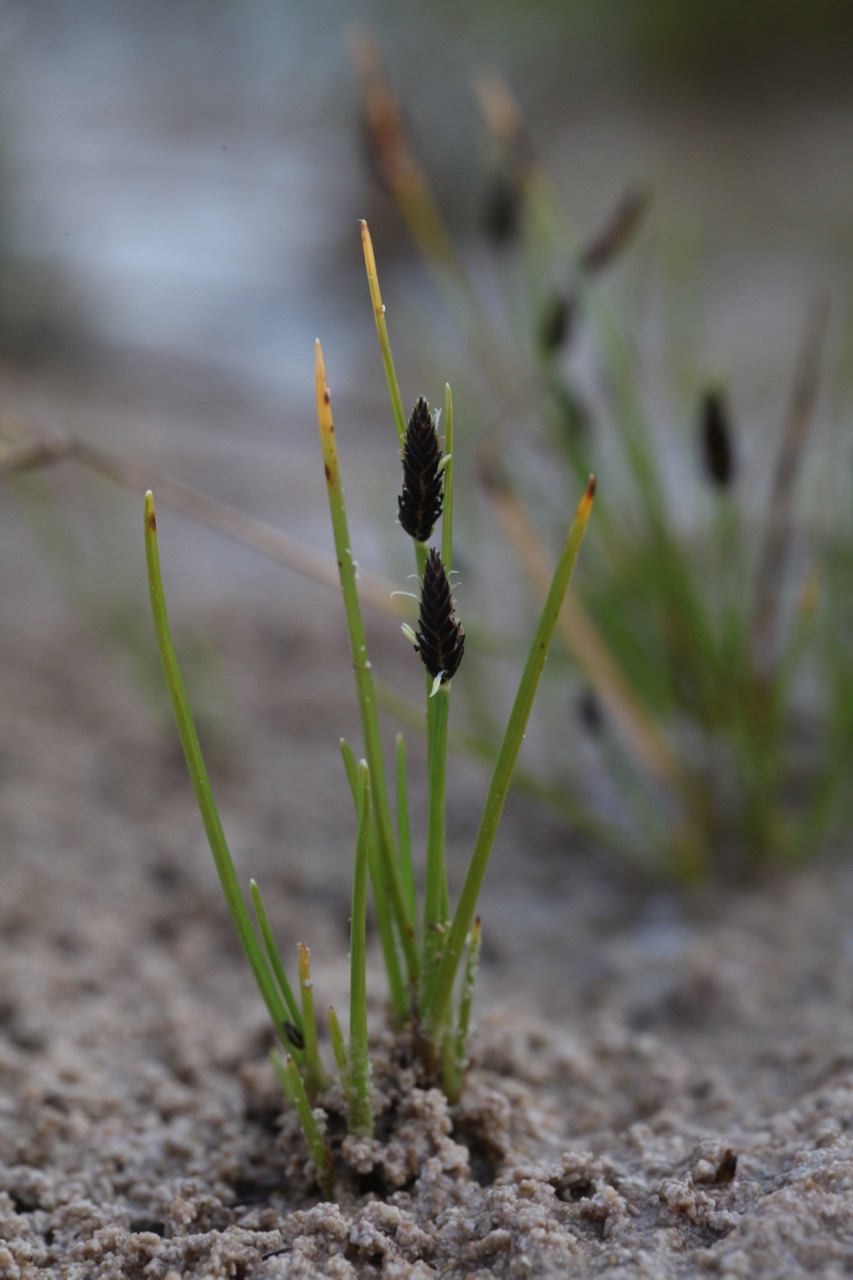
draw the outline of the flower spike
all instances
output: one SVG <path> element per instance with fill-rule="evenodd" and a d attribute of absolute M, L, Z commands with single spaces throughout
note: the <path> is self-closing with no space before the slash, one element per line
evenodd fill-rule
<path fill-rule="evenodd" d="M 403 489 L 398 499 L 398 518 L 403 530 L 417 541 L 423 543 L 428 540 L 442 511 L 443 501 L 443 457 L 433 415 L 425 398 L 419 397 L 408 423 L 402 450 L 403 470 Z"/>
<path fill-rule="evenodd" d="M 732 437 L 731 421 L 727 399 L 721 388 L 710 388 L 704 393 L 700 405 L 700 421 L 702 460 L 709 480 L 720 489 L 731 487 L 735 478 L 736 468 Z"/>
<path fill-rule="evenodd" d="M 424 571 L 419 620 L 415 647 L 430 675 L 441 684 L 449 682 L 458 670 L 464 652 L 464 630 L 456 616 L 448 578 L 439 553 L 435 548 L 430 548 Z"/>

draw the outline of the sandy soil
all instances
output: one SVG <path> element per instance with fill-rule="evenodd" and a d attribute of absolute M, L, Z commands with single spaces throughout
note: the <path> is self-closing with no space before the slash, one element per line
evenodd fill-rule
<path fill-rule="evenodd" d="M 792 881 L 686 899 L 644 884 L 575 844 L 550 820 L 519 800 L 512 802 L 483 907 L 486 935 L 471 1075 L 458 1108 L 416 1083 L 383 1049 L 382 979 L 373 982 L 382 1143 L 343 1145 L 334 1204 L 319 1203 L 298 1126 L 283 1105 L 267 1061 L 270 1032 L 223 907 L 169 719 L 91 631 L 68 619 L 49 632 L 7 607 L 0 633 L 0 840 L 0 1275 L 9 1280 L 204 1277 L 278 1278 L 612 1276 L 843 1277 L 853 1269 L 853 1022 L 851 1011 L 853 873 L 843 862 L 815 867 Z M 341 786 L 335 741 L 354 721 L 337 604 L 316 590 L 298 622 L 270 605 L 238 620 L 227 609 L 205 620 L 222 660 L 206 725 L 216 787 L 241 874 L 260 879 L 286 948 L 300 938 L 311 944 L 318 994 L 345 1011 L 348 875 L 353 821 Z M 459 867 L 485 779 L 463 768 L 451 787 L 452 863 Z"/>

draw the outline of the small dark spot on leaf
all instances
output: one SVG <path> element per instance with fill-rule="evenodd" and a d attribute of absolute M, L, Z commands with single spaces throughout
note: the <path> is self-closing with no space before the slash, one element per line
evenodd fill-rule
<path fill-rule="evenodd" d="M 291 1022 L 285 1021 L 283 1024 L 283 1029 L 286 1037 L 290 1045 L 298 1050 L 304 1049 L 305 1045 L 304 1036 L 297 1026 Z"/>

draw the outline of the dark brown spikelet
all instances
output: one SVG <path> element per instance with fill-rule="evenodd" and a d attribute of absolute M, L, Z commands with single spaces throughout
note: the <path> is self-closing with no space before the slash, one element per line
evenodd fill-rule
<path fill-rule="evenodd" d="M 720 389 L 709 389 L 704 393 L 700 405 L 700 425 L 702 457 L 706 473 L 713 483 L 720 488 L 728 488 L 733 482 L 735 470 L 729 412 L 725 396 Z"/>
<path fill-rule="evenodd" d="M 458 669 L 464 653 L 464 631 L 456 616 L 447 574 L 438 551 L 431 547 L 424 570 L 416 649 L 430 675 L 434 678 L 441 676 L 441 684 L 452 679 Z"/>
<path fill-rule="evenodd" d="M 522 183 L 505 168 L 492 174 L 482 198 L 480 221 L 484 235 L 497 246 L 504 246 L 515 240 L 519 234 L 523 211 L 524 193 Z"/>
<path fill-rule="evenodd" d="M 622 253 L 642 221 L 649 202 L 649 193 L 645 189 L 637 188 L 627 192 L 616 207 L 603 227 L 587 244 L 579 256 L 579 269 L 589 274 L 594 274 L 604 269 Z"/>
<path fill-rule="evenodd" d="M 582 691 L 577 701 L 577 710 L 581 723 L 592 734 L 597 734 L 603 727 L 603 715 L 601 705 L 598 697 L 591 686 L 586 686 Z"/>
<path fill-rule="evenodd" d="M 403 489 L 398 499 L 398 520 L 406 533 L 421 543 L 428 540 L 442 511 L 443 499 L 443 476 L 439 466 L 443 456 L 430 407 L 425 398 L 419 397 L 408 423 L 402 452 L 403 470 Z"/>
<path fill-rule="evenodd" d="M 561 291 L 553 293 L 544 306 L 539 321 L 539 341 L 543 352 L 550 353 L 569 342 L 576 318 L 576 303 L 574 298 Z"/>

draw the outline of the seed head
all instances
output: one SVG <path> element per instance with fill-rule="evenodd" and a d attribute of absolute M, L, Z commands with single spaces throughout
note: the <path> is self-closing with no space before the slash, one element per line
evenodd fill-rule
<path fill-rule="evenodd" d="M 495 244 L 503 246 L 517 239 L 522 221 L 524 198 L 523 186 L 518 176 L 510 171 L 509 166 L 505 166 L 490 178 L 482 199 L 481 220 L 482 229 L 487 238 Z"/>
<path fill-rule="evenodd" d="M 458 669 L 464 653 L 464 631 L 456 616 L 447 574 L 438 551 L 431 547 L 425 567 L 415 648 L 430 675 L 443 684 L 452 679 Z"/>
<path fill-rule="evenodd" d="M 546 302 L 539 319 L 539 341 L 542 349 L 547 355 L 567 344 L 572 335 L 577 316 L 577 307 L 576 300 L 573 296 L 562 291 L 555 291 Z"/>
<path fill-rule="evenodd" d="M 442 511 L 443 499 L 443 477 L 440 466 L 443 457 L 432 413 L 425 398 L 419 397 L 408 423 L 402 451 L 403 471 L 403 489 L 398 499 L 398 519 L 405 532 L 421 543 L 428 540 Z"/>
<path fill-rule="evenodd" d="M 702 456 L 706 472 L 711 481 L 719 488 L 729 488 L 734 481 L 735 466 L 728 406 L 724 393 L 717 389 L 710 389 L 703 395 L 700 407 L 700 423 Z"/>
<path fill-rule="evenodd" d="M 649 203 L 650 193 L 641 187 L 627 191 L 604 225 L 585 247 L 579 256 L 579 265 L 582 271 L 589 274 L 594 274 L 606 268 L 624 249 L 641 223 Z"/>

